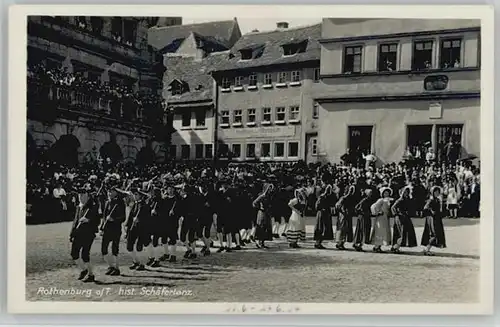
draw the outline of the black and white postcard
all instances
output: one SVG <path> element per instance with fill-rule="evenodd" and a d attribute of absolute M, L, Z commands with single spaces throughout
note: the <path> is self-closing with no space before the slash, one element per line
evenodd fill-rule
<path fill-rule="evenodd" d="M 38 313 L 183 313 L 270 314 L 353 313 L 420 314 L 443 313 L 478 314 L 492 311 L 493 255 L 493 10 L 484 6 L 329 6 L 13 6 L 9 18 L 9 170 L 8 197 L 9 304 L 11 312 Z"/>

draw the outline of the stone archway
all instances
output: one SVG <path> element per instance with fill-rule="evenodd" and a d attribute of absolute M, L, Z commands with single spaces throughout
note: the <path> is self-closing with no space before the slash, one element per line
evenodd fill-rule
<path fill-rule="evenodd" d="M 120 147 L 117 143 L 116 141 L 116 137 L 112 134 L 110 138 L 110 141 L 105 142 L 101 147 L 99 150 L 100 157 L 105 160 L 108 158 L 113 162 L 115 163 L 120 161 L 123 159 L 123 155 L 122 151 Z"/>
<path fill-rule="evenodd" d="M 60 164 L 71 166 L 78 165 L 78 149 L 80 148 L 81 144 L 77 137 L 71 134 L 63 135 L 52 145 L 47 154 L 49 159 Z"/>
<path fill-rule="evenodd" d="M 156 162 L 156 154 L 153 149 L 151 140 L 148 140 L 145 146 L 141 148 L 136 157 L 136 164 L 141 165 L 148 165 L 152 164 Z"/>

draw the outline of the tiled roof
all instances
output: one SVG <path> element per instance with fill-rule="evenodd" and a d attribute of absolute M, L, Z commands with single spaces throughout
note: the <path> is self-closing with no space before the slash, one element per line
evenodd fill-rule
<path fill-rule="evenodd" d="M 279 64 L 296 63 L 320 59 L 320 45 L 318 41 L 321 37 L 321 24 L 319 23 L 311 26 L 292 28 L 267 32 L 254 32 L 243 35 L 231 49 L 231 54 L 223 64 L 215 70 L 222 71 L 267 66 Z M 289 56 L 283 56 L 283 50 L 282 46 L 285 44 L 295 44 L 307 40 L 307 47 L 305 52 L 299 53 Z M 254 47 L 264 44 L 265 48 L 261 56 L 250 60 L 241 60 L 240 50 Z"/>
<path fill-rule="evenodd" d="M 233 34 L 234 29 L 239 27 L 236 19 L 232 20 L 212 22 L 196 24 L 180 25 L 164 27 L 153 27 L 148 30 L 148 44 L 157 49 L 163 49 L 172 43 L 181 41 L 188 37 L 191 32 L 195 33 L 201 36 L 212 37 L 228 47 L 231 47 L 230 41 Z"/>
<path fill-rule="evenodd" d="M 166 71 L 163 79 L 164 85 L 164 94 L 167 95 L 167 102 L 171 104 L 198 101 L 212 101 L 213 97 L 213 78 L 208 73 L 228 58 L 228 51 L 212 53 L 200 60 L 193 58 L 174 56 L 166 56 L 165 61 Z M 189 87 L 189 92 L 173 96 L 166 90 L 175 79 L 188 83 Z"/>

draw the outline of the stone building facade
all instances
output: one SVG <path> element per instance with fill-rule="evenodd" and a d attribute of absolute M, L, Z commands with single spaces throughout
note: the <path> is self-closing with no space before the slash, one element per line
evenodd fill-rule
<path fill-rule="evenodd" d="M 320 48 L 318 41 L 321 34 L 321 24 L 303 27 L 289 28 L 287 22 L 278 23 L 276 30 L 267 32 L 253 32 L 246 34 L 232 47 L 227 60 L 213 75 L 217 82 L 218 99 L 217 104 L 217 148 L 221 157 L 230 156 L 233 160 L 250 161 L 254 160 L 269 161 L 294 161 L 307 159 L 312 150 L 309 145 L 317 133 L 318 122 L 314 110 L 313 91 L 319 82 Z"/>
<path fill-rule="evenodd" d="M 480 22 L 475 20 L 387 19 L 327 19 L 322 22 L 321 56 L 321 80 L 314 96 L 319 105 L 318 159 L 339 162 L 342 155 L 350 149 L 359 149 L 365 154 L 374 153 L 382 163 L 399 161 L 408 151 L 414 155 L 417 148 L 427 151 L 430 146 L 439 158 L 444 155 L 444 146 L 450 139 L 460 146 L 460 155 L 471 154 L 480 155 Z"/>
<path fill-rule="evenodd" d="M 229 50 L 241 36 L 237 19 L 224 21 L 149 29 L 149 42 L 164 56 L 165 73 L 163 77 L 163 96 L 169 109 L 173 111 L 173 131 L 169 148 L 169 158 L 181 160 L 208 160 L 213 159 L 214 150 L 215 100 L 215 83 L 210 72 L 223 64 L 229 57 Z"/>
<path fill-rule="evenodd" d="M 49 71 L 61 71 L 65 74 L 77 74 L 87 81 L 100 85 L 104 83 L 127 85 L 134 93 L 146 95 L 151 98 L 161 94 L 163 66 L 153 48 L 148 45 L 148 29 L 157 24 L 180 24 L 181 20 L 177 17 L 167 20 L 156 17 L 139 17 L 29 16 L 28 21 L 28 76 L 33 75 L 33 68 L 42 65 Z M 52 147 L 62 138 L 70 137 L 77 146 L 78 159 L 80 162 L 97 158 L 103 145 L 113 143 L 112 147 L 121 151 L 124 159 L 134 160 L 142 148 L 150 147 L 158 160 L 166 155 L 162 137 L 156 137 L 158 130 L 142 117 L 149 114 L 147 106 L 142 102 L 141 111 L 133 120 L 118 119 L 102 113 L 109 112 L 110 103 L 100 95 L 80 92 L 78 88 L 59 86 L 44 90 L 45 83 L 35 83 L 33 78 L 28 78 L 28 142 L 39 150 L 46 150 Z M 47 98 L 40 102 L 40 91 Z"/>

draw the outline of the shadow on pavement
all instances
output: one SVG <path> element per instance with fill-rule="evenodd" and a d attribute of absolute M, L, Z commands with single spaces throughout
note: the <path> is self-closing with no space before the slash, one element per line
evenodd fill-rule
<path fill-rule="evenodd" d="M 188 277 L 172 276 L 168 276 L 153 274 L 151 273 L 157 273 L 161 271 L 155 271 L 151 270 L 148 272 L 152 274 L 136 275 L 130 275 L 124 274 L 120 275 L 123 277 L 136 278 L 157 278 L 161 279 L 178 280 L 188 280 L 205 281 L 209 279 L 210 278 L 204 277 Z M 166 271 L 162 271 L 162 273 L 167 273 Z M 182 272 L 178 274 L 183 274 Z"/>
<path fill-rule="evenodd" d="M 97 285 L 122 285 L 129 286 L 156 287 L 168 287 L 172 288 L 177 286 L 174 284 L 161 283 L 147 282 L 133 282 L 122 280 L 118 280 L 107 282 L 96 280 L 95 283 Z"/>

